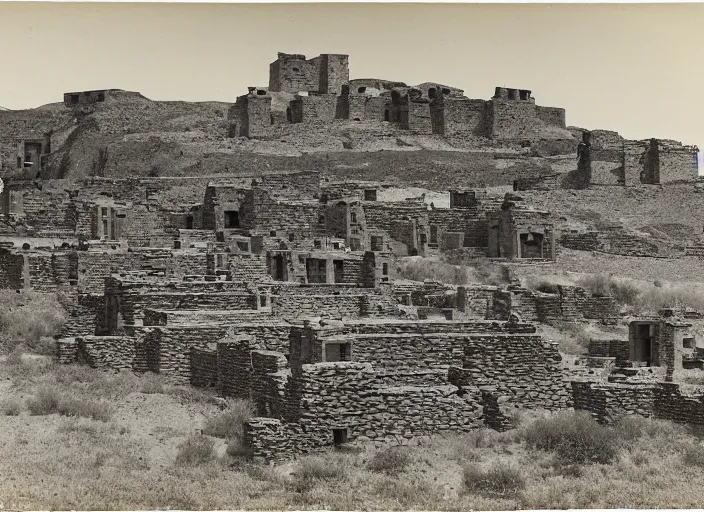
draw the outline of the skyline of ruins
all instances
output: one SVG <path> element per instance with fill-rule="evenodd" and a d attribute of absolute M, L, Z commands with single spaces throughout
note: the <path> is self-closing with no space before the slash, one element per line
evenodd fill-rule
<path fill-rule="evenodd" d="M 16 68 L 30 58 L 39 65 L 22 67 L 25 79 L 9 83 L 0 92 L 0 106 L 13 109 L 30 108 L 60 101 L 64 91 L 115 88 L 138 91 L 154 100 L 217 101 L 232 103 L 246 86 L 264 86 L 267 82 L 266 69 L 260 65 L 281 50 L 306 54 L 337 53 L 350 54 L 350 78 L 378 78 L 417 83 L 432 80 L 463 89 L 469 98 L 488 98 L 496 85 L 529 89 L 541 104 L 557 105 L 568 110 L 567 124 L 592 129 L 612 129 L 631 139 L 659 138 L 674 139 L 702 147 L 704 132 L 690 112 L 704 107 L 696 95 L 678 94 L 696 79 L 696 38 L 704 38 L 693 29 L 702 5 L 405 5 L 400 11 L 397 5 L 289 4 L 284 7 L 264 4 L 173 5 L 137 4 L 70 4 L 18 3 L 0 5 L 0 11 L 8 23 L 8 37 L 24 41 L 17 51 L 0 58 L 6 69 Z M 411 40 L 420 29 L 428 37 L 410 51 L 356 36 L 362 23 L 370 33 L 383 29 L 387 41 Z M 189 64 L 207 69 L 207 81 L 202 73 L 183 73 Z M 67 38 L 67 30 L 77 22 L 81 29 Z M 399 22 L 392 28 L 385 22 L 391 14 Z M 265 27 L 269 34 L 265 41 L 256 39 Z M 74 55 L 74 59 L 56 59 L 56 55 Z M 52 52 L 41 51 L 51 40 Z M 617 76 L 630 77 L 622 86 Z"/>

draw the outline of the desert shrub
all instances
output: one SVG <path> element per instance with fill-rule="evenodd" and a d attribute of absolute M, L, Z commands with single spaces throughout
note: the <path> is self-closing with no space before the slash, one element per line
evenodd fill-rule
<path fill-rule="evenodd" d="M 226 409 L 218 414 L 206 420 L 203 431 L 207 435 L 215 437 L 233 440 L 239 440 L 243 437 L 245 423 L 255 415 L 255 410 L 253 404 L 248 400 L 234 399 L 236 400 L 229 400 Z"/>
<path fill-rule="evenodd" d="M 67 313 L 60 303 L 58 298 L 55 294 L 26 293 L 19 294 L 7 291 L 0 291 L 0 334 L 5 350 L 12 350 L 16 345 L 23 344 L 34 351 L 45 351 L 50 348 L 47 344 L 45 338 L 50 338 L 57 334 L 67 319 Z"/>
<path fill-rule="evenodd" d="M 146 394 L 164 394 L 164 389 L 163 380 L 160 375 L 155 374 L 151 373 L 147 373 L 140 377 L 140 383 L 141 385 L 139 389 L 140 392 Z"/>
<path fill-rule="evenodd" d="M 397 276 L 401 279 L 406 279 L 416 281 L 434 280 L 444 283 L 459 285 L 467 284 L 468 280 L 466 268 L 427 258 L 410 258 L 398 261 L 396 270 Z"/>
<path fill-rule="evenodd" d="M 56 388 L 43 387 L 38 390 L 34 397 L 30 398 L 27 402 L 27 407 L 31 415 L 37 416 L 54 414 L 58 412 L 60 398 L 60 394 Z"/>
<path fill-rule="evenodd" d="M 524 439 L 529 448 L 556 453 L 563 462 L 568 464 L 607 463 L 611 462 L 617 454 L 618 448 L 618 439 L 614 429 L 601 425 L 594 420 L 590 414 L 582 411 L 571 411 L 557 414 L 550 417 L 539 419 L 526 426 L 523 432 Z"/>
<path fill-rule="evenodd" d="M 6 360 L 7 364 L 15 366 L 22 364 L 22 359 L 26 349 L 24 345 L 20 344 L 15 346 L 11 352 L 6 356 Z"/>
<path fill-rule="evenodd" d="M 406 448 L 399 446 L 393 446 L 377 452 L 374 455 L 368 462 L 367 467 L 372 471 L 394 475 L 405 471 L 408 466 L 412 461 L 411 455 Z"/>
<path fill-rule="evenodd" d="M 227 441 L 226 454 L 232 458 L 245 459 L 251 458 L 252 454 L 251 449 L 245 445 L 243 438 L 234 438 Z"/>
<path fill-rule="evenodd" d="M 20 401 L 13 399 L 4 399 L 0 405 L 0 411 L 3 415 L 8 416 L 17 416 L 21 413 L 22 409 L 22 404 Z"/>
<path fill-rule="evenodd" d="M 321 482 L 343 479 L 346 475 L 347 469 L 341 457 L 323 456 L 312 456 L 301 460 L 294 474 L 293 489 L 297 492 L 305 492 L 313 488 Z"/>
<path fill-rule="evenodd" d="M 614 419 L 612 426 L 614 434 L 620 443 L 625 443 L 646 437 L 655 439 L 655 438 L 671 440 L 677 438 L 687 436 L 687 427 L 670 421 L 652 419 L 633 414 L 625 414 Z"/>
<path fill-rule="evenodd" d="M 474 277 L 479 283 L 495 286 L 502 286 L 511 282 L 511 273 L 509 268 L 503 265 L 499 265 L 485 260 L 477 260 L 472 263 L 472 273 Z"/>
<path fill-rule="evenodd" d="M 57 410 L 60 415 L 71 417 L 80 417 L 89 418 L 97 421 L 108 422 L 112 415 L 112 411 L 106 402 L 81 398 L 63 398 L 58 401 Z"/>
<path fill-rule="evenodd" d="M 212 461 L 215 457 L 214 444 L 213 440 L 202 435 L 191 435 L 182 442 L 178 447 L 177 455 L 175 461 L 177 465 L 190 466 L 194 466 L 204 464 Z"/>
<path fill-rule="evenodd" d="M 704 468 L 704 447 L 700 444 L 686 443 L 683 448 L 682 460 L 685 465 L 700 468 Z"/>
<path fill-rule="evenodd" d="M 510 496 L 525 488 L 526 482 L 521 470 L 511 466 L 496 463 L 487 468 L 483 468 L 476 466 L 468 466 L 463 469 L 463 481 L 465 490 L 469 492 L 491 496 Z"/>
<path fill-rule="evenodd" d="M 559 289 L 557 284 L 546 281 L 540 281 L 535 285 L 534 289 L 540 292 L 553 294 L 558 293 Z"/>

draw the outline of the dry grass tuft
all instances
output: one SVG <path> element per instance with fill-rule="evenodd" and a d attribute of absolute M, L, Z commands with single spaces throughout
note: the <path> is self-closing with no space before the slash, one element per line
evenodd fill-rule
<path fill-rule="evenodd" d="M 175 461 L 176 465 L 189 466 L 196 466 L 208 463 L 215 459 L 214 442 L 213 440 L 202 435 L 194 434 L 185 439 L 178 447 L 178 452 Z"/>

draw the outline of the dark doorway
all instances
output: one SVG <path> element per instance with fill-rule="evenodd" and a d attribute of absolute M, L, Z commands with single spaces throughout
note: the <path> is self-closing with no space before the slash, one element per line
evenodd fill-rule
<path fill-rule="evenodd" d="M 186 219 L 186 229 L 193 229 L 193 220 L 194 222 L 193 216 L 188 215 Z"/>
<path fill-rule="evenodd" d="M 306 262 L 307 277 L 308 283 L 327 283 L 326 267 L 326 263 L 327 263 L 325 259 L 316 259 L 308 258 Z"/>
<path fill-rule="evenodd" d="M 351 361 L 351 347 L 350 343 L 325 343 L 325 361 L 330 362 Z"/>
<path fill-rule="evenodd" d="M 524 233 L 520 235 L 520 258 L 544 258 L 544 235 L 537 233 Z"/>
<path fill-rule="evenodd" d="M 347 443 L 348 435 L 348 428 L 333 428 L 333 441 L 335 446 L 337 447 Z"/>
<path fill-rule="evenodd" d="M 437 226 L 433 225 L 434 226 L 430 226 L 430 243 L 432 244 L 436 244 L 438 243 L 437 238 L 438 240 L 437 234 L 438 236 L 438 230 Z"/>
<path fill-rule="evenodd" d="M 273 257 L 273 279 L 277 281 L 284 281 L 286 278 L 285 272 L 286 268 L 284 258 L 282 254 L 278 254 Z"/>
<path fill-rule="evenodd" d="M 239 215 L 239 211 L 224 211 L 224 217 L 225 229 L 239 228 L 240 226 Z"/>
<path fill-rule="evenodd" d="M 643 362 L 648 366 L 652 366 L 657 364 L 654 357 L 654 353 L 655 331 L 657 327 L 655 324 L 636 324 L 633 339 L 633 343 L 631 359 L 635 361 Z"/>
<path fill-rule="evenodd" d="M 334 283 L 344 283 L 344 267 L 343 260 L 333 260 L 334 270 Z"/>

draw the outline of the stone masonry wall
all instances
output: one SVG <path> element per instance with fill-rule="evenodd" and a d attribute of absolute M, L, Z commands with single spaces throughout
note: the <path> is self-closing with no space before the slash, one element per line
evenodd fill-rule
<path fill-rule="evenodd" d="M 562 374 L 561 359 L 556 343 L 543 341 L 540 336 L 531 335 L 485 334 L 483 335 L 470 335 L 464 348 L 462 368 L 457 367 L 451 368 L 451 382 L 463 386 L 475 386 L 509 397 L 508 401 L 526 407 L 539 407 L 549 409 L 560 409 L 565 407 L 571 398 Z"/>

